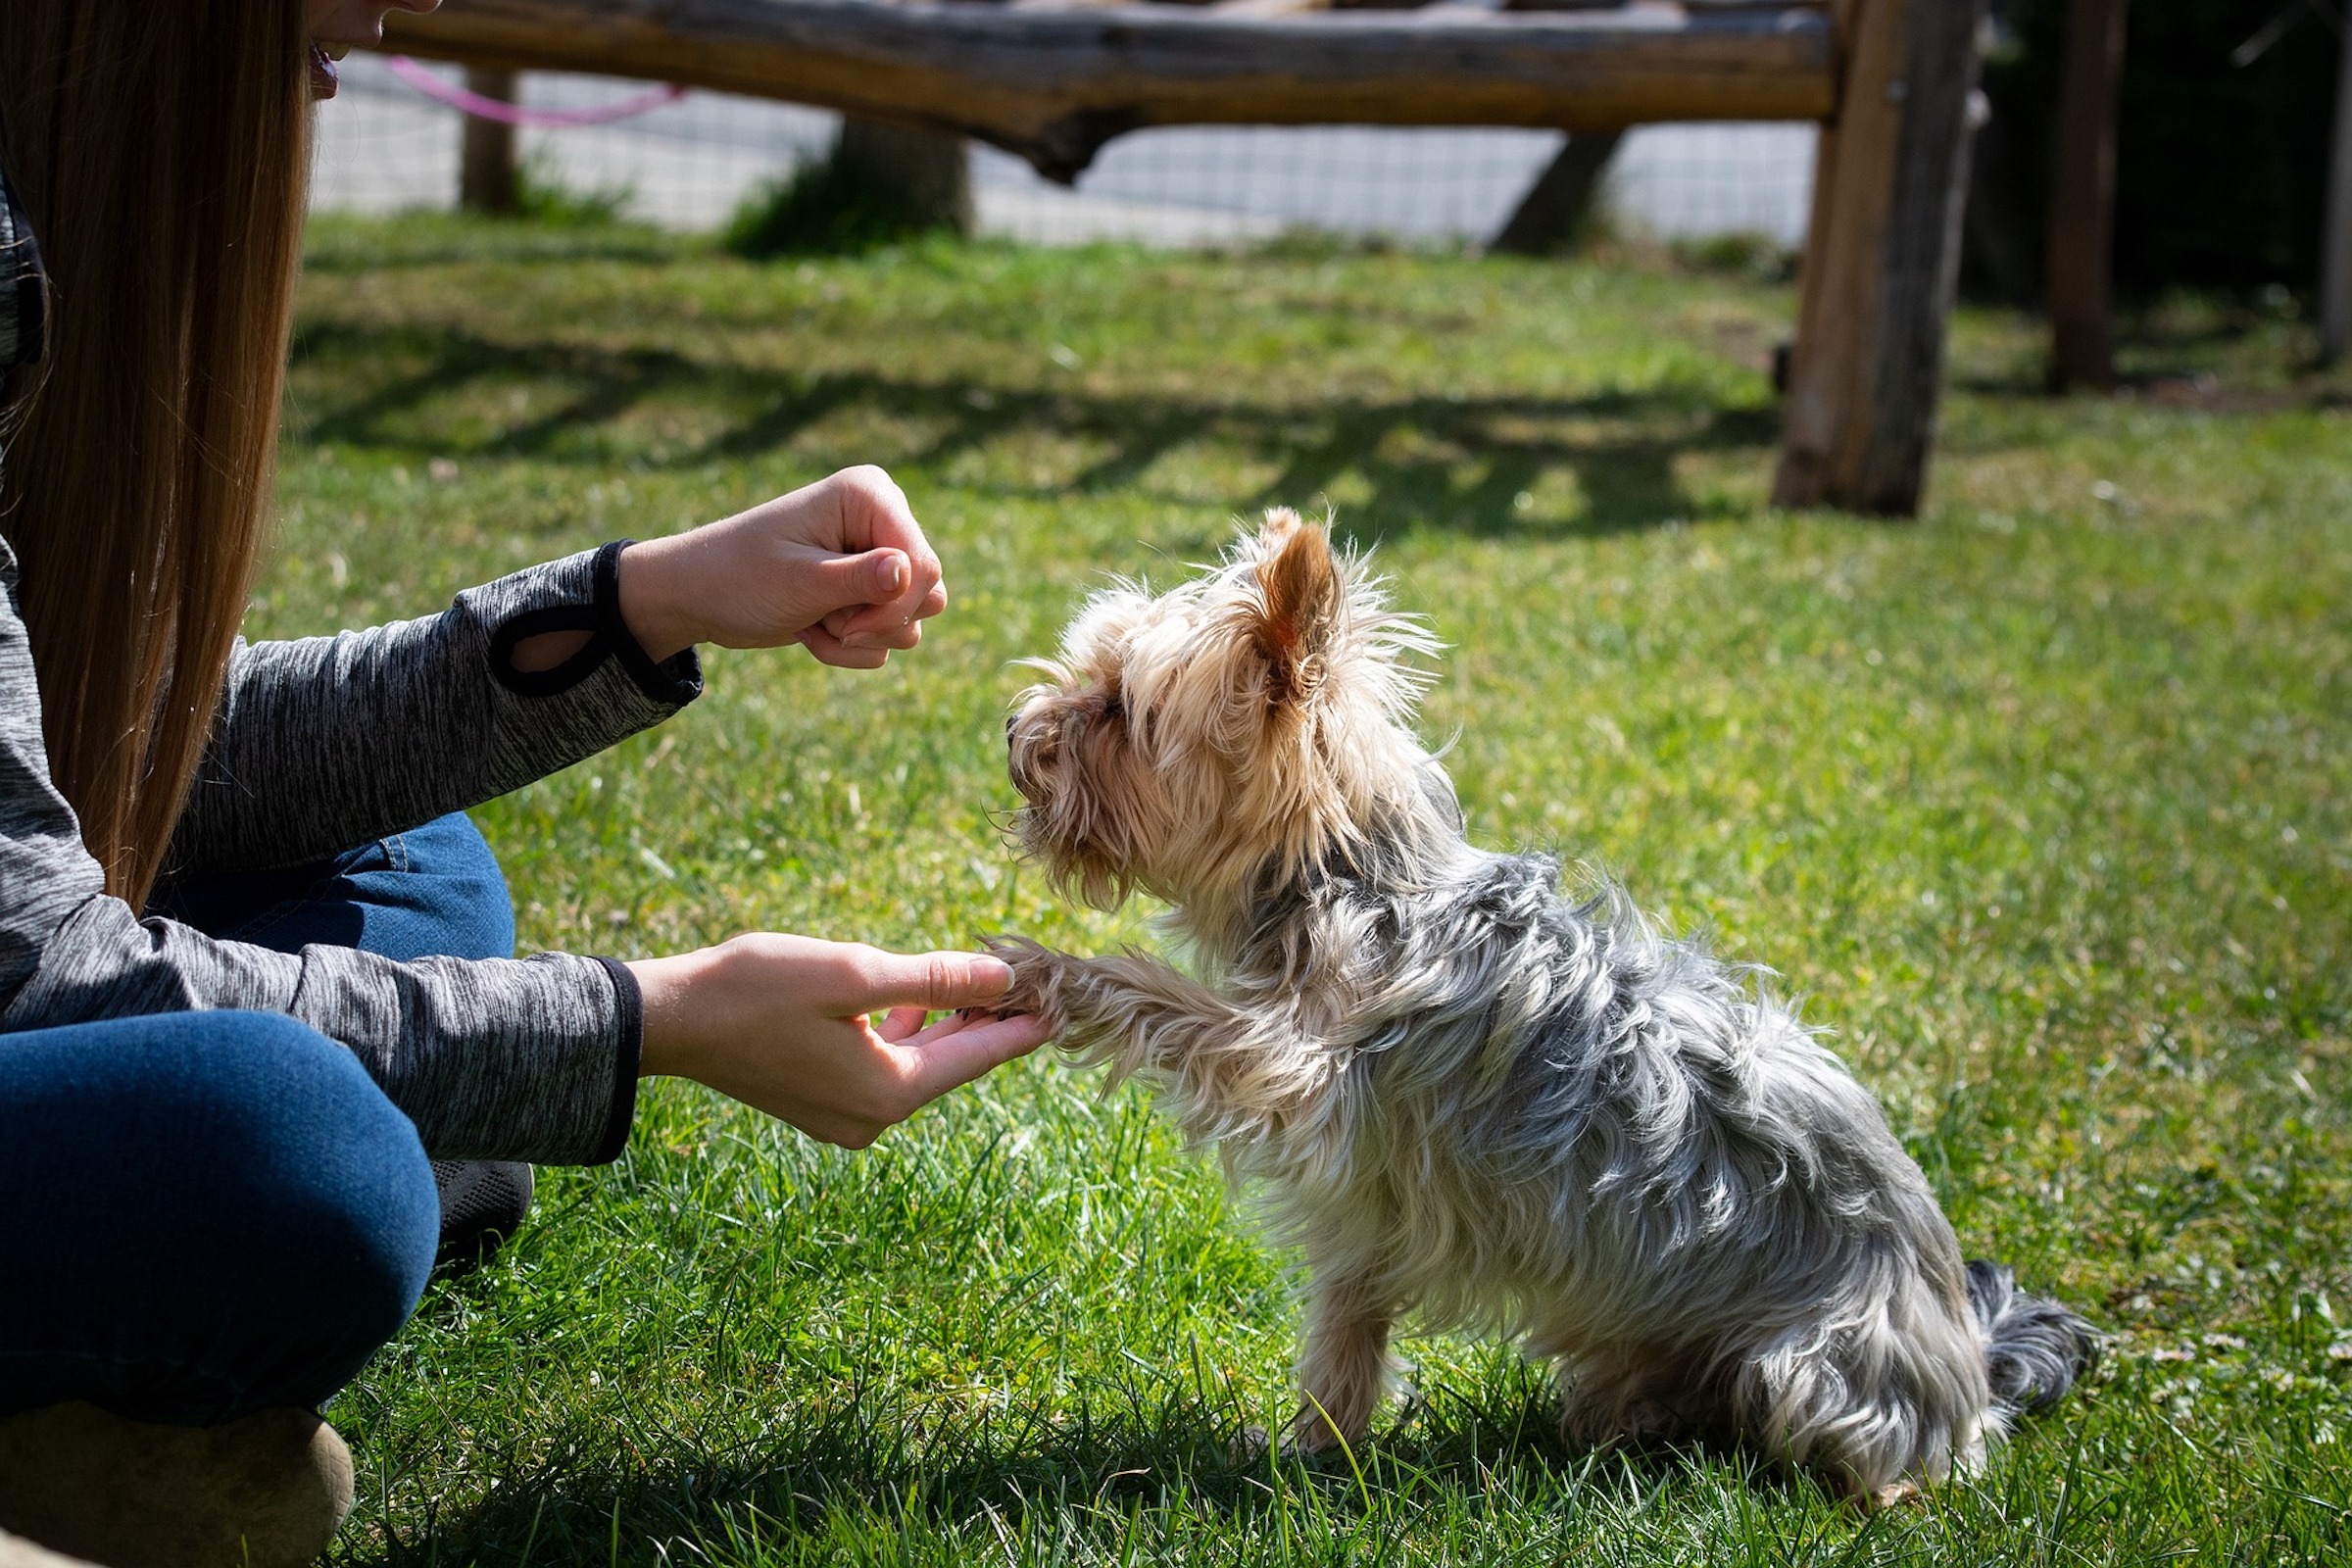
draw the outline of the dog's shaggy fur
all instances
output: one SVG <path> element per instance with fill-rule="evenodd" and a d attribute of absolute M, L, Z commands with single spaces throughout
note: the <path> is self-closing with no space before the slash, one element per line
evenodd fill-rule
<path fill-rule="evenodd" d="M 1664 938 L 1606 887 L 1580 905 L 1560 896 L 1553 859 L 1473 849 L 1444 771 L 1407 728 L 1433 643 L 1321 529 L 1278 510 L 1216 569 L 1158 598 L 1127 585 L 1093 599 L 1008 726 L 1020 840 L 1064 886 L 1106 907 L 1140 888 L 1167 901 L 1203 979 L 1138 954 L 1085 959 L 1004 939 L 1019 1004 L 1060 1021 L 1064 1047 L 1150 1082 L 1192 1138 L 1219 1148 L 1233 1176 L 1266 1183 L 1280 1233 L 1304 1248 L 1313 1278 L 1293 1442 L 1308 1451 L 1363 1438 L 1390 1375 L 1390 1335 L 1400 1319 L 1503 1332 L 1562 1370 L 1569 1434 L 1584 1441 L 1741 1440 L 1869 1500 L 1973 1466 L 2017 1411 L 2055 1400 L 2096 1353 L 2089 1326 L 2056 1304 L 2016 1294 L 2005 1269 L 1962 1262 L 1953 1232 L 1870 1097 L 1789 1012 L 1693 944 Z"/>

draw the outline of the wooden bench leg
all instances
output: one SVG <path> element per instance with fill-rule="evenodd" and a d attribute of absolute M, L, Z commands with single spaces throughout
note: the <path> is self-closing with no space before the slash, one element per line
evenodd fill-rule
<path fill-rule="evenodd" d="M 470 115 L 464 118 L 461 148 L 460 205 L 465 211 L 497 215 L 513 215 L 520 204 L 515 126 Z M 510 104 L 518 102 L 518 74 L 510 70 L 469 68 L 466 74 L 466 89 L 479 96 Z"/>
<path fill-rule="evenodd" d="M 1823 127 L 1785 411 L 1784 441 L 1773 500 L 1783 507 L 1833 507 L 1865 514 L 1911 516 L 1917 513 L 1933 437 L 1942 370 L 1945 322 L 1955 289 L 1972 127 L 1970 103 L 1979 75 L 1977 35 L 1985 0 L 1847 0 L 1838 8 L 1843 64 L 1838 116 Z"/>

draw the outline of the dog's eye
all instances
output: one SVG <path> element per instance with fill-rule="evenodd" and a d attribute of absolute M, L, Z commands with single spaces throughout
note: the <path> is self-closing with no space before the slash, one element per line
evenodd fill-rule
<path fill-rule="evenodd" d="M 1114 691 L 1105 697 L 1102 710 L 1102 715 L 1104 721 L 1112 723 L 1124 722 L 1125 710 L 1122 695 Z"/>

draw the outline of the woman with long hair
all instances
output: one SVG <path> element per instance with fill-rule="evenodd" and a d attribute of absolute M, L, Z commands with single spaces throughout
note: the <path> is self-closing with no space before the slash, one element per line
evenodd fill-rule
<path fill-rule="evenodd" d="M 694 646 L 803 647 L 830 665 L 877 667 L 947 604 L 939 564 L 899 489 L 877 469 L 853 469 L 708 527 L 641 544 L 620 541 L 465 592 L 442 614 L 338 637 L 248 646 L 236 636 L 266 534 L 315 98 L 332 94 L 335 57 L 377 38 L 384 14 L 433 0 L 12 0 L 0 14 L 0 1528 L 112 1565 L 299 1564 L 323 1549 L 351 1500 L 350 1455 L 317 1410 L 409 1316 L 436 1257 L 466 1256 L 518 1219 L 530 1162 L 598 1163 L 618 1153 L 641 1076 L 685 1075 L 850 1148 L 1041 1041 L 1038 1020 L 989 1013 L 1010 977 L 995 958 L 953 953 L 908 956 L 775 934 L 636 963 L 555 953 L 514 959 L 512 907 L 494 858 L 462 811 L 663 719 L 701 691 Z"/>

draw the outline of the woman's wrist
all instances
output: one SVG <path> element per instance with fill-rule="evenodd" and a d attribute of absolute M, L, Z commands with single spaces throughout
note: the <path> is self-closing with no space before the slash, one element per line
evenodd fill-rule
<path fill-rule="evenodd" d="M 706 639 L 696 615 L 697 595 L 690 581 L 698 559 L 709 545 L 690 533 L 627 545 L 621 552 L 617 564 L 619 607 L 624 623 L 645 653 L 659 663 Z"/>
<path fill-rule="evenodd" d="M 707 949 L 685 954 L 631 961 L 626 966 L 638 982 L 642 1003 L 642 1038 L 638 1077 L 668 1076 L 696 1077 L 697 1044 L 702 1031 L 694 999 L 704 980 L 715 971 L 722 958 L 722 949 Z"/>

